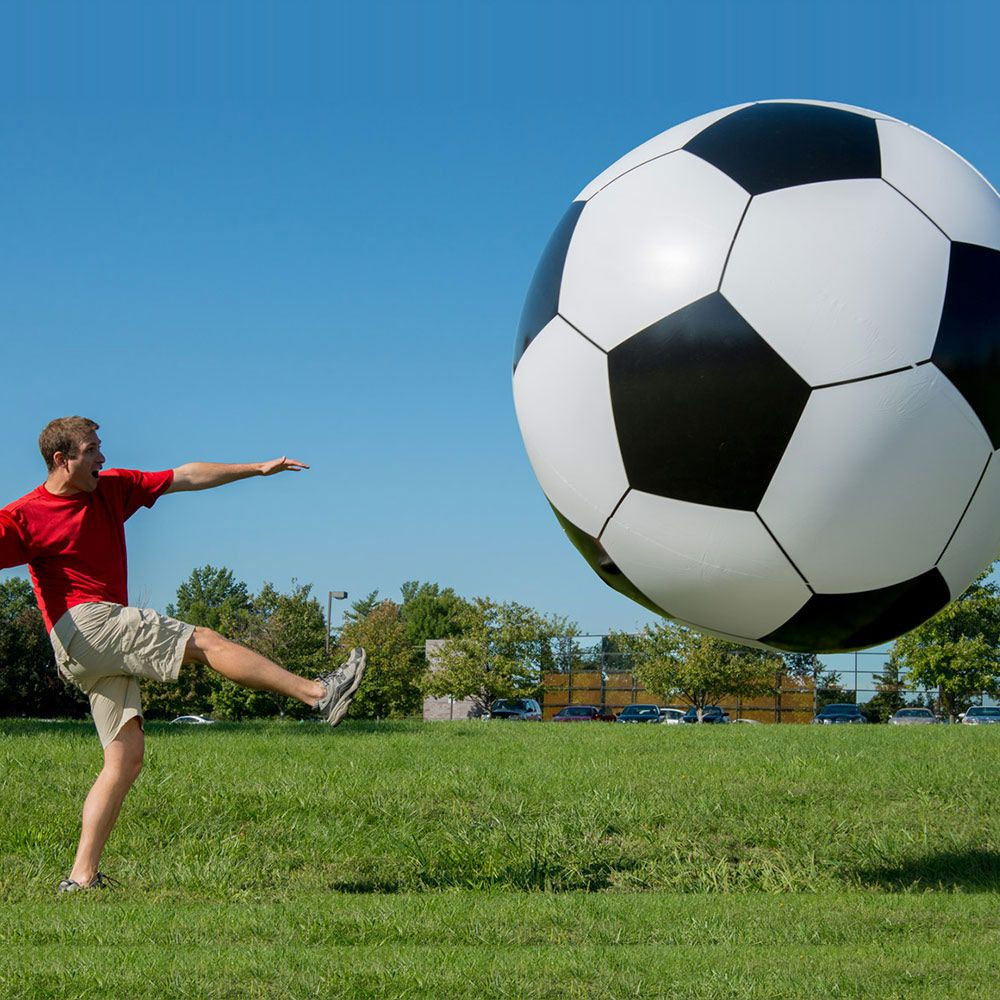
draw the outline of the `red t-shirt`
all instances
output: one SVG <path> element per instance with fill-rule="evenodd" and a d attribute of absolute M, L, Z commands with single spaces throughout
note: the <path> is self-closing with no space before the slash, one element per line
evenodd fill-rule
<path fill-rule="evenodd" d="M 173 471 L 152 472 L 112 469 L 100 472 L 97 489 L 58 497 L 42 486 L 0 510 L 0 569 L 28 563 L 38 605 L 48 631 L 71 606 L 102 600 L 127 605 L 127 563 L 124 522 L 142 506 L 151 507 L 173 482 Z"/>

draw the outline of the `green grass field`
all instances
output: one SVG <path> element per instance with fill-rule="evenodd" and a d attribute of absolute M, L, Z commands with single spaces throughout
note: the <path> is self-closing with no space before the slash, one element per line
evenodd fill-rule
<path fill-rule="evenodd" d="M 110 843 L 103 868 L 121 882 L 117 890 L 58 898 L 53 890 L 71 862 L 81 801 L 101 761 L 89 724 L 0 721 L 0 995 L 15 997 L 416 997 L 994 997 L 1000 993 L 1000 813 L 999 728 L 558 726 L 475 723 L 347 723 L 335 731 L 310 723 L 148 727 L 147 763 Z"/>

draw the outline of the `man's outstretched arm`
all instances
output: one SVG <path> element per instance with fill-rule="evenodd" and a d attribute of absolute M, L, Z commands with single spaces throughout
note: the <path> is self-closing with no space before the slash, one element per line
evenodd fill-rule
<path fill-rule="evenodd" d="M 173 483 L 165 492 L 193 491 L 211 488 L 235 481 L 257 476 L 267 476 L 286 471 L 301 471 L 310 467 L 300 461 L 283 457 L 262 463 L 232 464 L 204 463 L 200 462 L 188 463 L 174 469 Z"/>

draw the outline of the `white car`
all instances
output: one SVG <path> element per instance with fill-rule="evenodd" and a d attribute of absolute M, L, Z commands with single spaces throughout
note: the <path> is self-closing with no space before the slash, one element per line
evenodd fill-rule
<path fill-rule="evenodd" d="M 671 707 L 660 707 L 660 722 L 663 724 L 681 724 L 685 714 L 685 710 Z"/>
<path fill-rule="evenodd" d="M 194 724 L 198 725 L 215 724 L 216 720 L 209 719 L 198 715 L 184 715 L 171 720 L 171 724 L 179 723 L 184 724 Z"/>

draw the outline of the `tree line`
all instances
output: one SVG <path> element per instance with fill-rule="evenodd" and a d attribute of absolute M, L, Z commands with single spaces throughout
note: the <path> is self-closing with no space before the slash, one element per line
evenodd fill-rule
<path fill-rule="evenodd" d="M 632 670 L 647 690 L 665 700 L 679 700 L 699 710 L 726 697 L 762 695 L 779 690 L 787 678 L 809 683 L 818 709 L 824 700 L 847 700 L 838 679 L 815 654 L 783 654 L 729 643 L 667 620 L 647 626 L 637 634 L 610 632 L 595 649 L 580 648 L 578 625 L 564 617 L 543 614 L 525 605 L 479 597 L 470 600 L 437 583 L 410 581 L 400 587 L 400 600 L 381 598 L 376 590 L 351 604 L 339 629 L 329 633 L 324 610 L 311 585 L 294 582 L 284 593 L 266 582 L 256 595 L 227 568 L 208 565 L 193 570 L 165 611 L 176 618 L 213 629 L 300 674 L 316 677 L 344 658 L 352 646 L 363 645 L 369 652 L 369 670 L 352 706 L 353 717 L 375 719 L 419 716 L 425 695 L 471 699 L 482 712 L 498 698 L 541 695 L 546 672 L 605 668 Z M 968 590 L 929 621 L 896 641 L 876 682 L 877 695 L 862 707 L 872 721 L 883 721 L 903 703 L 924 702 L 953 719 L 981 695 L 1000 696 L 1000 592 L 985 572 Z M 86 698 L 57 678 L 48 639 L 27 580 L 16 577 L 0 583 L 0 715 L 79 717 L 87 713 Z M 188 666 L 175 686 L 143 682 L 146 711 L 151 719 L 197 713 L 232 720 L 279 716 L 306 717 L 309 711 L 295 700 L 238 687 L 204 666 Z M 423 647 L 428 638 L 447 640 L 429 667 Z"/>

